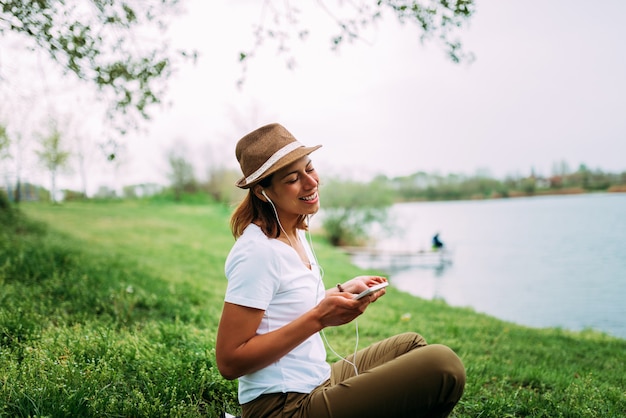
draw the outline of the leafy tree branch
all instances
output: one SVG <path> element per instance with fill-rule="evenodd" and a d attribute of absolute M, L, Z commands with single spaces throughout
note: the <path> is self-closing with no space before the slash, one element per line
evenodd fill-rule
<path fill-rule="evenodd" d="M 29 51 L 43 51 L 61 68 L 64 74 L 73 74 L 79 79 L 95 85 L 103 95 L 108 104 L 107 116 L 113 121 L 118 120 L 117 128 L 123 133 L 136 124 L 137 117 L 149 119 L 149 107 L 159 103 L 165 90 L 165 82 L 173 72 L 178 59 L 185 57 L 195 58 L 195 54 L 185 52 L 171 53 L 168 43 L 162 39 L 167 26 L 165 19 L 175 12 L 178 0 L 163 0 L 157 1 L 135 0 L 0 0 L 0 38 L 11 32 L 20 35 Z"/>
<path fill-rule="evenodd" d="M 347 42 L 364 41 L 363 33 L 384 17 L 385 13 L 392 13 L 401 23 L 414 25 L 419 29 L 421 42 L 425 42 L 434 40 L 440 43 L 450 60 L 456 63 L 473 60 L 473 54 L 465 51 L 460 40 L 454 36 L 454 31 L 462 27 L 472 16 L 475 10 L 475 0 L 378 0 L 374 2 L 365 0 L 338 0 L 332 1 L 316 0 L 315 2 L 334 24 L 336 31 L 330 37 L 330 48 L 336 50 Z M 299 19 L 304 13 L 295 1 L 285 0 L 278 2 L 274 0 L 265 0 L 259 23 L 252 28 L 256 43 L 248 50 L 239 52 L 239 58 L 243 73 L 238 85 L 244 84 L 249 61 L 267 40 L 277 44 L 277 52 L 284 57 L 285 64 L 290 69 L 295 67 L 296 60 L 291 47 L 293 40 L 305 41 L 312 31 Z"/>

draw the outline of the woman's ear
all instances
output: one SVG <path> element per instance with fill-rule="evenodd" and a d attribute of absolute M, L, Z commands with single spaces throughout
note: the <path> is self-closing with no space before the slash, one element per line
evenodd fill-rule
<path fill-rule="evenodd" d="M 260 199 L 262 201 L 267 203 L 268 199 L 267 198 L 264 194 L 263 191 L 263 187 L 259 185 L 255 185 L 252 190 L 256 197 Z"/>

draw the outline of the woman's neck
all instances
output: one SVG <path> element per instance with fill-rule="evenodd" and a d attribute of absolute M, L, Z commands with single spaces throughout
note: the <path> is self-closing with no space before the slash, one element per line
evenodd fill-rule
<path fill-rule="evenodd" d="M 299 235 L 297 233 L 297 229 L 293 228 L 292 234 L 288 234 L 282 230 L 278 238 L 279 240 L 293 248 L 298 255 L 303 264 L 309 269 L 311 269 L 311 263 Z"/>
<path fill-rule="evenodd" d="M 280 236 L 285 235 L 291 240 L 297 239 L 298 235 L 297 232 L 299 224 L 300 217 L 295 215 L 288 216 L 284 214 L 279 213 L 278 220 L 279 224 Z"/>
<path fill-rule="evenodd" d="M 281 229 L 280 234 L 278 238 L 286 242 L 292 246 L 294 248 L 299 241 L 299 236 L 297 232 L 297 228 L 293 227 L 288 229 L 282 230 Z"/>

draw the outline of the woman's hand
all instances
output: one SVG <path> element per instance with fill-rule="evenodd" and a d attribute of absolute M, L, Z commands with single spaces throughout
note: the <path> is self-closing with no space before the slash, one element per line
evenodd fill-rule
<path fill-rule="evenodd" d="M 358 294 L 370 287 L 378 284 L 387 281 L 387 279 L 383 277 L 379 276 L 369 276 L 365 275 L 363 276 L 357 276 L 343 284 L 340 285 L 341 289 L 345 292 L 352 294 Z M 386 293 L 386 289 L 381 289 L 381 290 L 372 294 L 367 298 L 371 302 L 375 301 Z"/>
<path fill-rule="evenodd" d="M 347 292 L 335 292 L 324 298 L 314 309 L 322 327 L 337 326 L 343 325 L 350 322 L 363 313 L 372 300 L 371 298 L 365 297 L 359 300 L 354 299 L 354 294 Z"/>

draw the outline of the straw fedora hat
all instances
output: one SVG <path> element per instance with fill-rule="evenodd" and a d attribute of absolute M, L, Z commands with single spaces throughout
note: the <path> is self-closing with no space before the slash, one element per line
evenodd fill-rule
<path fill-rule="evenodd" d="M 242 137 L 237 143 L 235 153 L 243 174 L 242 178 L 236 182 L 236 186 L 245 189 L 249 188 L 265 178 L 302 157 L 318 149 L 321 145 L 307 147 L 302 144 L 285 128 L 276 122 L 259 128 Z"/>

